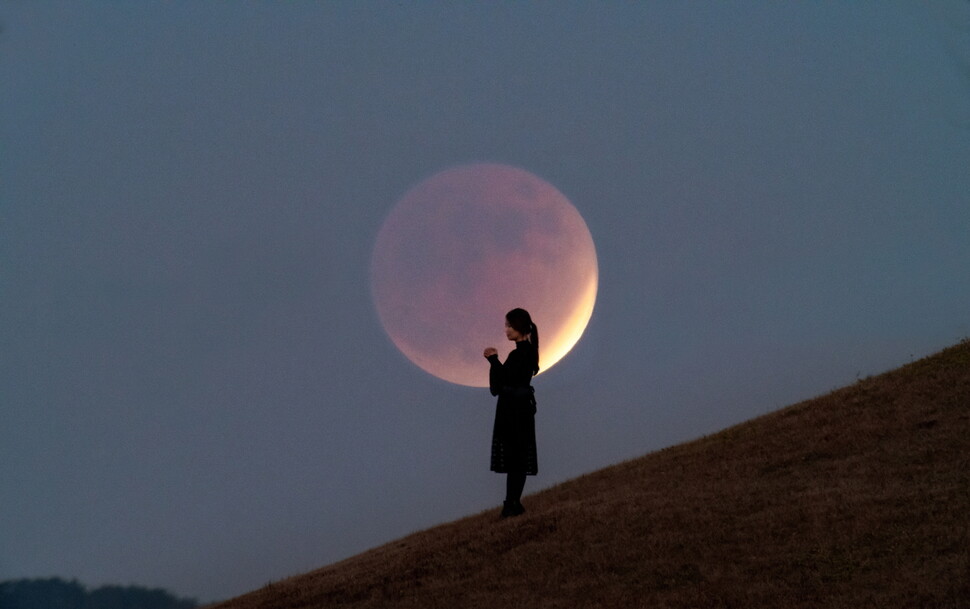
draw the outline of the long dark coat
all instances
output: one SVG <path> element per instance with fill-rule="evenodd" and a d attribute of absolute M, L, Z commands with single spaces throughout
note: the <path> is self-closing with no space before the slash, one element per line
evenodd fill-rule
<path fill-rule="evenodd" d="M 515 349 L 509 355 L 503 365 L 495 354 L 488 358 L 490 365 L 489 381 L 491 394 L 498 397 L 492 440 L 491 461 L 491 470 L 500 473 L 523 473 L 530 475 L 537 475 L 537 454 L 535 432 L 536 401 L 531 383 L 537 359 L 535 347 L 529 341 L 517 341 Z"/>

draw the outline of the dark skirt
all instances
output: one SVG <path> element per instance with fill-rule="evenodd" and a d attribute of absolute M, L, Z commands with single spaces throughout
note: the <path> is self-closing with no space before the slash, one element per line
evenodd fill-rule
<path fill-rule="evenodd" d="M 492 439 L 491 460 L 491 470 L 500 473 L 524 473 L 528 475 L 536 475 L 538 470 L 535 428 L 536 403 L 532 396 L 523 397 L 503 396 L 498 399 Z"/>

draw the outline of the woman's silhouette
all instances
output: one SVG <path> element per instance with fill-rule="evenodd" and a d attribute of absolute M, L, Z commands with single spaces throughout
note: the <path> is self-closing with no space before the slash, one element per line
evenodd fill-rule
<path fill-rule="evenodd" d="M 498 397 L 492 440 L 491 471 L 507 474 L 506 497 L 501 514 L 502 518 L 521 515 L 525 510 L 521 503 L 521 497 L 527 475 L 537 475 L 537 457 L 534 416 L 536 412 L 536 404 L 531 379 L 539 371 L 539 341 L 537 328 L 526 309 L 516 308 L 506 314 L 505 330 L 507 338 L 515 342 L 516 346 L 504 363 L 500 362 L 495 348 L 489 347 L 483 351 L 490 364 L 489 381 L 491 394 Z"/>

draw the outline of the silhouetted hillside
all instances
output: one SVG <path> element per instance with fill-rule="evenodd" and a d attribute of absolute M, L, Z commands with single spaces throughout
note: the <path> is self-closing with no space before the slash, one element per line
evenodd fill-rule
<path fill-rule="evenodd" d="M 25 579 L 0 582 L 0 609 L 193 609 L 198 605 L 194 600 L 180 599 L 161 589 L 150 589 L 133 586 L 105 586 L 89 591 L 76 581 L 66 581 L 59 578 Z"/>
<path fill-rule="evenodd" d="M 411 535 L 336 564 L 268 586 L 218 606 L 222 609 L 350 607 L 478 608 L 701 607 L 924 607 L 941 609 L 967 607 L 970 596 L 970 536 L 970 342 L 964 342 L 933 356 L 692 442 L 667 449 L 572 480 L 526 498 L 527 515 L 499 522 L 496 509 Z"/>

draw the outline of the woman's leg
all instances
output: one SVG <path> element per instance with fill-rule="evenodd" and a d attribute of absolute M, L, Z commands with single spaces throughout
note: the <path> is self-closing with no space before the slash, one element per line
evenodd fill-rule
<path fill-rule="evenodd" d="M 507 483 L 506 504 L 510 506 L 519 506 L 526 479 L 526 473 L 511 472 L 507 474 Z"/>

